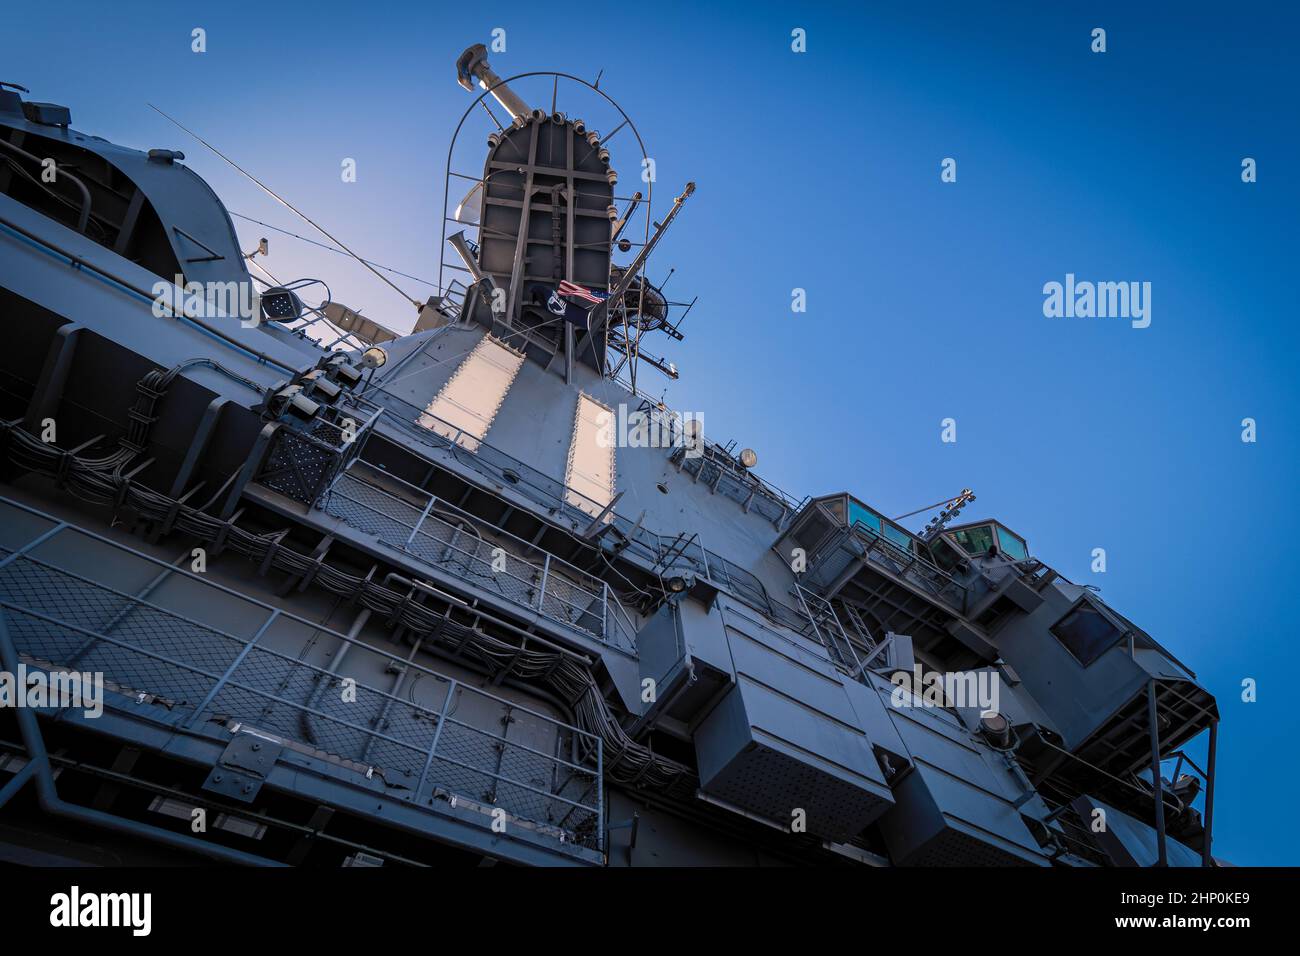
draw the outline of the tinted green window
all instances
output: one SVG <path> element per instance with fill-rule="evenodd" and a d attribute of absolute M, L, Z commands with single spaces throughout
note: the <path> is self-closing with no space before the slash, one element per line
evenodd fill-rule
<path fill-rule="evenodd" d="M 951 571 L 957 563 L 956 555 L 948 545 L 940 539 L 934 541 L 930 546 L 932 560 L 941 568 L 946 571 Z"/>
<path fill-rule="evenodd" d="M 1016 561 L 1024 560 L 1028 557 L 1025 542 L 1000 526 L 997 526 L 997 535 L 1000 549 L 1009 557 Z"/>
<path fill-rule="evenodd" d="M 1119 641 L 1123 633 L 1088 600 L 1084 600 L 1050 628 L 1052 633 L 1083 666 L 1087 667 Z"/>
<path fill-rule="evenodd" d="M 994 543 L 992 526 L 986 525 L 955 531 L 953 535 L 958 544 L 970 555 L 982 555 L 987 553 Z"/>
<path fill-rule="evenodd" d="M 880 533 L 881 529 L 881 517 L 877 514 L 854 500 L 850 499 L 849 504 L 849 522 L 851 526 L 860 521 L 875 532 Z"/>
<path fill-rule="evenodd" d="M 910 552 L 912 544 L 912 538 L 908 533 L 889 524 L 885 524 L 883 530 L 884 537 L 893 543 Z"/>

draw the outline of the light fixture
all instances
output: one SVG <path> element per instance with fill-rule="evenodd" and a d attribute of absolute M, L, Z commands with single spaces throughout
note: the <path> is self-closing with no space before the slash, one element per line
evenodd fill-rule
<path fill-rule="evenodd" d="M 306 375 L 303 380 L 306 384 L 305 392 L 314 397 L 318 396 L 326 402 L 330 403 L 337 399 L 342 390 L 341 386 L 329 380 L 324 369 L 316 369 Z"/>
<path fill-rule="evenodd" d="M 277 392 L 275 398 L 280 415 L 290 414 L 305 421 L 314 417 L 320 410 L 320 403 L 314 401 L 303 394 L 302 385 L 292 385 Z"/>
<path fill-rule="evenodd" d="M 750 448 L 745 448 L 740 453 L 739 458 L 741 465 L 747 469 L 751 469 L 756 466 L 758 459 L 755 451 Z"/>
<path fill-rule="evenodd" d="M 980 732 L 993 747 L 1000 750 L 1006 750 L 1011 748 L 1013 740 L 1013 732 L 1010 724 L 1006 717 L 998 713 L 984 713 L 980 719 Z"/>
<path fill-rule="evenodd" d="M 685 575 L 675 575 L 665 580 L 669 592 L 676 594 L 681 594 L 688 590 L 691 582 L 689 576 Z"/>
<path fill-rule="evenodd" d="M 269 321 L 276 322 L 288 322 L 298 319 L 304 311 L 304 306 L 300 298 L 293 292 L 282 287 L 272 287 L 261 294 L 261 311 L 264 318 Z"/>
<path fill-rule="evenodd" d="M 346 356 L 341 354 L 335 354 L 322 361 L 322 366 L 329 377 L 344 387 L 353 388 L 359 383 L 362 377 L 362 372 L 352 365 Z"/>
<path fill-rule="evenodd" d="M 377 346 L 372 346 L 363 353 L 361 359 L 361 364 L 363 368 L 370 369 L 376 369 L 382 367 L 387 361 L 387 353 L 384 349 Z"/>

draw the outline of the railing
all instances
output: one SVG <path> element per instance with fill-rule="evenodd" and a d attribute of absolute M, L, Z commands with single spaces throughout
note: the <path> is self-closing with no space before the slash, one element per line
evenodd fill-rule
<path fill-rule="evenodd" d="M 335 406 L 327 406 L 321 416 L 305 423 L 285 422 L 275 432 L 253 479 L 257 483 L 303 504 L 313 505 L 337 477 L 358 455 L 383 409 L 375 403 L 346 391 Z"/>
<path fill-rule="evenodd" d="M 861 521 L 855 521 L 849 530 L 856 533 L 865 544 L 867 557 L 899 577 L 903 578 L 931 595 L 952 609 L 962 613 L 966 608 L 967 588 L 936 565 L 888 540 L 872 528 Z"/>
<path fill-rule="evenodd" d="M 459 444 L 460 432 L 455 426 L 379 388 L 372 388 L 365 393 L 388 412 L 381 420 L 416 442 L 450 453 L 458 461 L 501 485 L 509 485 L 550 513 L 566 518 L 575 528 L 585 528 L 605 506 L 585 496 L 480 439 L 474 452 L 467 451 Z M 610 523 L 629 543 L 629 549 L 651 564 L 658 560 L 660 553 L 660 537 L 614 512 Z M 421 417 L 443 424 L 450 438 L 416 423 Z M 577 507 L 572 500 L 579 500 L 585 507 Z"/>
<path fill-rule="evenodd" d="M 666 427 L 676 442 L 678 430 L 684 432 L 680 413 L 662 407 L 658 400 L 634 387 L 625 377 L 615 377 L 614 381 L 642 402 L 642 410 L 647 412 L 658 427 Z M 745 472 L 743 482 L 746 490 L 764 495 L 790 516 L 798 513 L 811 498 L 796 499 L 780 488 L 752 473 Z M 713 459 L 732 460 L 730 454 L 720 445 L 701 434 L 697 440 L 703 456 Z"/>
<path fill-rule="evenodd" d="M 33 666 L 102 674 L 107 688 L 134 698 L 131 714 L 194 730 L 210 722 L 241 723 L 282 736 L 359 773 L 384 780 L 389 795 L 423 807 L 441 796 L 483 811 L 485 827 L 497 807 L 513 818 L 506 827 L 599 851 L 603 845 L 602 741 L 592 734 L 443 675 L 417 663 L 259 601 L 99 536 L 44 517 L 50 528 L 0 561 L 0 606 L 17 649 Z M 305 657 L 336 640 L 335 668 L 349 649 L 384 664 L 378 671 L 404 675 L 402 696 L 356 681 L 353 695 L 330 690 L 350 675 L 310 663 Z M 115 581 L 128 577 L 125 571 L 156 572 L 152 582 L 133 595 L 86 576 L 110 568 Z M 221 625 L 195 618 L 221 609 Z M 2 498 L 0 505 L 41 514 Z"/>
<path fill-rule="evenodd" d="M 341 476 L 323 498 L 322 505 L 327 512 L 430 565 L 500 595 L 515 604 L 582 631 L 622 651 L 634 654 L 636 626 L 605 582 L 535 546 L 418 489 L 402 483 L 416 501 L 403 498 L 350 472 Z"/>
<path fill-rule="evenodd" d="M 831 603 L 796 583 L 794 591 L 807 622 L 806 629 L 811 629 L 813 637 L 824 646 L 834 664 L 843 672 L 857 679 L 862 674 L 863 666 Z"/>
<path fill-rule="evenodd" d="M 480 439 L 474 452 L 467 451 L 459 445 L 459 434 L 454 426 L 381 389 L 371 389 L 366 393 L 387 410 L 382 420 L 416 441 L 447 452 L 461 462 L 489 477 L 497 484 L 509 485 L 551 513 L 569 518 L 574 527 L 586 527 L 603 506 L 585 498 L 586 509 L 571 504 L 571 498 L 585 499 L 581 494 Z M 661 569 L 660 562 L 673 553 L 675 539 L 659 535 L 613 512 L 611 524 L 629 543 L 628 550 L 662 573 L 671 567 L 684 566 L 693 573 L 707 578 L 768 615 L 772 613 L 771 603 L 759 579 L 734 563 L 696 544 Z M 431 417 L 444 424 L 451 438 L 415 423 L 422 416 Z"/>
<path fill-rule="evenodd" d="M 76 185 L 81 197 L 77 220 L 76 231 L 85 235 L 89 223 L 92 201 L 89 191 L 81 179 L 67 171 L 66 166 L 55 166 L 56 180 L 60 178 L 66 179 Z M 44 181 L 45 167 L 46 160 L 22 149 L 4 138 L 0 138 L 0 145 L 29 161 L 40 170 L 40 179 L 29 177 L 30 181 L 48 194 L 63 202 L 67 202 L 66 198 L 61 196 Z"/>

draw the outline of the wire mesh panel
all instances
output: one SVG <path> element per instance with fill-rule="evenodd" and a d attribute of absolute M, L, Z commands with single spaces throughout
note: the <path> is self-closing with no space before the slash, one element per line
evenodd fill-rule
<path fill-rule="evenodd" d="M 333 472 L 340 455 L 339 451 L 309 432 L 300 432 L 281 427 L 277 432 L 272 442 L 266 459 L 256 478 L 257 482 L 300 503 L 311 504 L 323 489 Z M 335 426 L 322 422 L 315 425 L 315 431 L 334 430 Z"/>
<path fill-rule="evenodd" d="M 212 722 L 248 724 L 385 782 L 391 795 L 425 806 L 440 796 L 461 798 L 486 810 L 503 809 L 510 824 L 559 841 L 600 850 L 603 814 L 600 780 L 601 740 L 592 734 L 261 602 L 87 532 L 63 527 L 0 558 L 0 608 L 18 652 L 33 666 L 99 675 L 107 688 L 137 698 L 130 715 L 193 728 Z M 140 566 L 155 578 L 133 595 L 54 562 L 59 535 L 81 536 L 113 554 L 106 567 Z M 422 685 L 424 699 L 441 701 L 437 707 L 416 702 L 411 684 L 403 697 L 356 679 L 348 668 L 362 658 L 378 673 L 404 672 Z M 229 633 L 231 600 L 261 611 L 261 624 L 245 635 Z M 172 577 L 184 578 L 187 611 L 166 607 L 152 600 Z M 278 622 L 288 622 L 309 636 L 301 650 L 269 646 Z M 323 641 L 336 642 L 328 667 L 309 663 L 307 650 Z M 213 608 L 221 610 L 220 621 L 201 619 Z"/>
<path fill-rule="evenodd" d="M 258 483 L 301 503 L 313 505 L 332 480 L 358 453 L 382 409 L 369 401 L 346 392 L 337 406 L 325 407 L 318 417 L 304 423 L 287 420 L 277 428 L 255 478 Z"/>
<path fill-rule="evenodd" d="M 347 473 L 340 477 L 322 503 L 327 512 L 390 545 L 404 550 L 422 561 L 523 606 L 627 651 L 634 651 L 633 630 L 603 582 L 534 547 L 527 558 L 516 552 L 529 548 L 526 543 L 428 498 L 422 507 Z"/>
<path fill-rule="evenodd" d="M 102 673 L 120 688 L 139 691 L 181 705 L 196 705 L 235 659 L 244 642 L 214 629 L 163 610 L 20 554 L 0 570 L 0 594 L 15 611 L 9 615 L 11 635 L 20 653 L 82 672 Z"/>

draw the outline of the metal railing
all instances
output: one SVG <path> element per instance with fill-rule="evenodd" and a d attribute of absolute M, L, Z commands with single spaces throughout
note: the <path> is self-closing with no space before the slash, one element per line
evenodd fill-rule
<path fill-rule="evenodd" d="M 813 637 L 824 646 L 834 664 L 843 672 L 857 679 L 862 675 L 863 665 L 831 603 L 796 583 L 794 591 L 807 622 L 804 632 L 811 630 Z"/>
<path fill-rule="evenodd" d="M 916 554 L 890 541 L 877 531 L 861 521 L 855 521 L 847 531 L 856 534 L 866 547 L 866 555 L 872 561 L 931 595 L 953 610 L 964 612 L 967 604 L 967 588 L 941 568 Z"/>
<path fill-rule="evenodd" d="M 337 478 L 360 453 L 383 409 L 369 400 L 346 391 L 336 405 L 326 407 L 324 414 L 306 423 L 285 421 L 276 429 L 254 474 L 253 481 L 303 504 L 313 505 Z"/>
<path fill-rule="evenodd" d="M 76 231 L 85 235 L 88 227 L 92 209 L 92 199 L 89 191 L 81 179 L 69 172 L 66 165 L 54 165 L 56 173 L 54 182 L 61 178 L 72 182 L 78 189 L 81 199 L 78 209 Z M 29 181 L 61 202 L 71 205 L 69 201 L 52 188 L 43 178 L 46 169 L 45 164 L 54 161 L 41 158 L 23 149 L 1 137 L 0 146 L 30 162 L 40 170 L 39 178 L 28 176 Z"/>
<path fill-rule="evenodd" d="M 381 420 L 418 442 L 445 451 L 462 463 L 489 477 L 497 484 L 510 486 L 552 514 L 568 518 L 574 528 L 585 528 L 603 506 L 480 439 L 474 452 L 468 451 L 459 444 L 459 432 L 454 426 L 379 388 L 373 388 L 366 393 L 387 412 Z M 698 576 L 703 576 L 766 614 L 772 614 L 772 603 L 759 579 L 747 570 L 694 542 L 683 552 L 679 550 L 680 539 L 657 534 L 611 511 L 611 524 L 629 543 L 627 550 L 639 557 L 655 571 L 665 575 L 670 568 L 683 568 Z M 434 418 L 446 426 L 449 437 L 417 424 L 421 416 Z M 582 508 L 571 503 L 576 498 L 587 506 Z"/>
<path fill-rule="evenodd" d="M 685 439 L 683 419 L 680 413 L 662 406 L 659 400 L 635 387 L 625 377 L 615 377 L 614 381 L 642 402 L 641 410 L 647 412 L 657 427 L 667 429 L 674 441 L 678 441 L 678 432 L 682 432 L 681 440 Z M 746 471 L 743 476 L 743 483 L 747 493 L 754 492 L 765 496 L 791 516 L 797 514 L 810 499 L 809 495 L 799 500 L 775 485 L 751 472 Z M 730 461 L 735 461 L 730 453 L 722 446 L 701 433 L 697 440 L 701 453 L 700 457 Z M 741 478 L 737 476 L 736 481 L 741 482 Z"/>
<path fill-rule="evenodd" d="M 380 388 L 371 388 L 365 393 L 388 411 L 381 420 L 415 442 L 449 453 L 459 462 L 477 471 L 499 485 L 508 485 L 550 513 L 566 519 L 576 528 L 585 528 L 605 506 L 478 438 L 476 450 L 468 451 L 460 445 L 460 429 L 438 417 Z M 611 524 L 629 543 L 629 549 L 651 565 L 658 559 L 661 552 L 660 537 L 615 512 L 611 512 Z M 447 436 L 416 423 L 422 418 L 445 425 Z M 576 499 L 583 507 L 573 504 Z"/>
<path fill-rule="evenodd" d="M 608 584 L 542 549 L 403 482 L 414 500 L 403 498 L 350 471 L 341 475 L 324 497 L 322 505 L 327 512 L 430 565 L 501 596 L 515 604 L 590 635 L 619 650 L 635 655 L 636 627 Z"/>
<path fill-rule="evenodd" d="M 595 850 L 603 849 L 602 742 L 597 736 L 260 601 L 87 531 L 42 516 L 52 527 L 0 561 L 0 603 L 18 652 L 35 667 L 102 674 L 106 687 L 133 698 L 132 717 L 148 716 L 181 728 L 196 729 L 210 722 L 246 724 L 281 736 L 359 773 L 384 780 L 389 795 L 423 807 L 440 797 L 481 809 L 487 827 L 492 809 L 501 808 L 514 820 L 507 826 Z M 339 641 L 335 662 L 351 647 L 384 663 L 379 672 L 407 672 L 404 698 L 303 659 L 322 639 Z M 128 565 L 162 572 L 134 596 L 86 575 L 111 566 L 116 576 Z M 185 612 L 157 602 L 179 600 L 175 589 L 160 597 L 159 581 L 177 582 Z M 73 556 L 84 567 L 72 568 L 37 555 Z M 432 681 L 423 694 L 431 703 L 416 702 L 412 681 Z M 195 617 L 222 608 L 221 624 Z M 244 621 L 246 634 L 232 633 L 230 621 Z M 347 677 L 351 694 L 330 691 Z M 37 514 L 35 510 L 1 498 L 0 504 Z"/>

